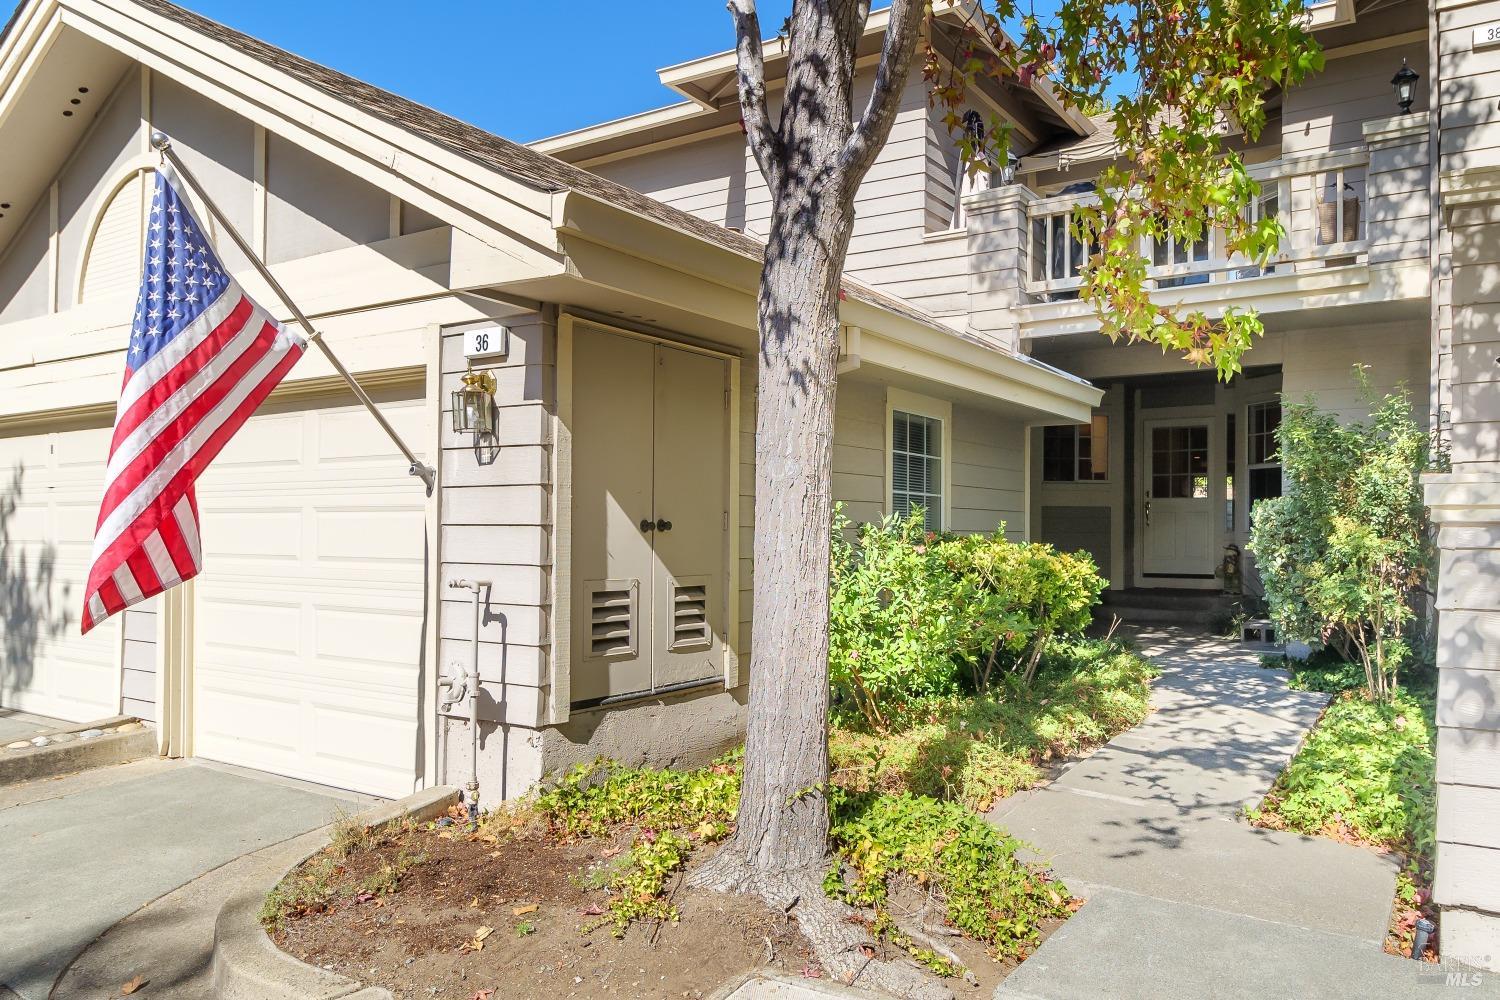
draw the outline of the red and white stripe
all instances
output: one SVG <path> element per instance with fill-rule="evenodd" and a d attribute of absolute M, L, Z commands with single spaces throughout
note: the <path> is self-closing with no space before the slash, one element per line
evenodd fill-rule
<path fill-rule="evenodd" d="M 197 575 L 203 567 L 194 483 L 217 454 L 284 377 L 305 349 L 306 340 L 267 316 L 233 281 L 213 304 L 137 370 L 128 370 L 118 408 L 82 616 L 82 632 L 87 632 L 109 616 Z"/>

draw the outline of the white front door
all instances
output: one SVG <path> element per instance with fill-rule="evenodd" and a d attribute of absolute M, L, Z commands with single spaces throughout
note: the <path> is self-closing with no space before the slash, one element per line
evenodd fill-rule
<path fill-rule="evenodd" d="M 1149 576 L 1202 576 L 1213 573 L 1213 504 L 1210 473 L 1210 421 L 1147 422 L 1143 508 L 1144 520 L 1143 572 Z"/>

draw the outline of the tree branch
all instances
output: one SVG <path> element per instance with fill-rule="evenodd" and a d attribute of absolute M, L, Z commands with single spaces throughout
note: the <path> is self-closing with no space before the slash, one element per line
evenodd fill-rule
<path fill-rule="evenodd" d="M 891 8 L 882 53 L 869 103 L 839 156 L 839 173 L 846 181 L 858 185 L 889 135 L 899 104 L 899 95 L 905 85 L 915 48 L 921 18 L 925 5 L 922 0 L 895 0 Z"/>
<path fill-rule="evenodd" d="M 774 190 L 780 186 L 782 163 L 782 145 L 780 136 L 770 123 L 766 100 L 766 91 L 761 33 L 755 0 L 728 0 L 727 7 L 733 19 L 736 37 L 738 95 L 749 146 L 769 186 Z"/>

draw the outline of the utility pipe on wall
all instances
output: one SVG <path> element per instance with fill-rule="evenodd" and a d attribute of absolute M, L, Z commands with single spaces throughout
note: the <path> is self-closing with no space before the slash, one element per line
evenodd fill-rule
<path fill-rule="evenodd" d="M 491 586 L 491 581 L 456 579 L 450 582 L 450 588 L 471 590 L 473 594 L 473 626 L 471 646 L 471 664 L 465 679 L 464 687 L 445 706 L 450 707 L 460 696 L 467 695 L 469 706 L 469 724 L 472 742 L 469 780 L 465 787 L 465 796 L 471 824 L 477 823 L 479 814 L 478 805 L 479 785 L 478 781 L 479 725 L 480 670 L 479 665 L 479 634 L 481 622 L 481 602 L 483 591 Z M 451 690 L 453 682 L 450 678 L 449 685 Z"/>

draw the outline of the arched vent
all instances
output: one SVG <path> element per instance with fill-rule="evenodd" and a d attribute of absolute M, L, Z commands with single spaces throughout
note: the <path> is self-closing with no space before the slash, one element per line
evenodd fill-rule
<path fill-rule="evenodd" d="M 98 218 L 85 262 L 79 300 L 86 303 L 134 293 L 140 282 L 142 235 L 144 175 L 138 172 L 126 181 L 114 194 Z"/>

